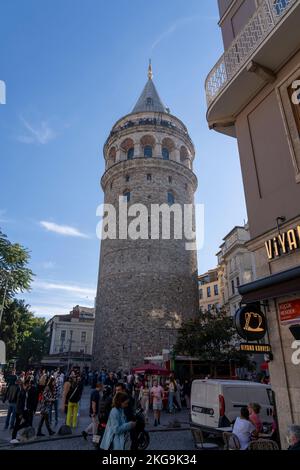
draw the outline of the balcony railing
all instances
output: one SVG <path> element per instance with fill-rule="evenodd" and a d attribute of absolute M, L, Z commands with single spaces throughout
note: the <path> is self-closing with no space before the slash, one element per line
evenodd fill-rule
<path fill-rule="evenodd" d="M 205 83 L 207 102 L 208 107 L 213 102 L 223 89 L 240 69 L 250 56 L 259 46 L 276 25 L 277 25 L 290 9 L 298 0 L 262 0 L 262 2 L 246 25 L 234 40 L 226 51 L 221 57 L 209 74 Z"/>

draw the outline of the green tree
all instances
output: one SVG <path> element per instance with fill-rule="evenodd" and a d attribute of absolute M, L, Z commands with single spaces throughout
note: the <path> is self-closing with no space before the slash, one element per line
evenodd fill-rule
<path fill-rule="evenodd" d="M 7 352 L 7 359 L 18 358 L 18 367 L 24 368 L 31 363 L 40 361 L 44 354 L 48 352 L 49 344 L 49 339 L 46 330 L 46 322 L 44 318 L 39 318 L 35 317 L 23 300 L 11 299 L 6 306 L 4 315 L 2 321 L 0 337 L 6 344 Z"/>
<path fill-rule="evenodd" d="M 213 363 L 221 362 L 236 361 L 245 366 L 248 362 L 246 354 L 239 351 L 238 347 L 239 339 L 231 317 L 230 317 L 222 310 L 218 312 L 211 310 L 212 311 L 201 312 L 194 318 L 185 322 L 179 330 L 177 340 L 174 349 L 175 353 L 197 357 L 201 360 Z"/>
<path fill-rule="evenodd" d="M 13 298 L 16 293 L 21 292 L 25 290 L 29 290 L 33 275 L 32 271 L 28 268 L 28 264 L 30 257 L 28 250 L 19 244 L 17 243 L 12 243 L 8 240 L 6 235 L 0 230 L 0 309 L 5 299 L 6 304 Z"/>

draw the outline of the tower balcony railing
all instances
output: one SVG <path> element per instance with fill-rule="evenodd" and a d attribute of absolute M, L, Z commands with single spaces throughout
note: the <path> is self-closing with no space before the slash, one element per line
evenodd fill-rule
<path fill-rule="evenodd" d="M 218 61 L 206 78 L 205 86 L 207 103 L 208 107 L 212 104 L 226 86 L 235 76 L 254 52 L 266 38 L 284 18 L 293 5 L 300 0 L 262 0 L 259 6 L 251 18 Z"/>

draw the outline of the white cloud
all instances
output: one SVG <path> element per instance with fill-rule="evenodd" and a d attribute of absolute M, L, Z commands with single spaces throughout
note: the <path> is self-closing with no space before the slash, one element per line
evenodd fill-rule
<path fill-rule="evenodd" d="M 46 221 L 39 221 L 40 225 L 48 231 L 56 233 L 61 235 L 74 237 L 89 238 L 91 238 L 89 236 L 81 232 L 77 229 L 73 227 L 65 225 L 60 225 L 52 222 Z"/>
<path fill-rule="evenodd" d="M 35 281 L 33 287 L 34 289 L 45 290 L 63 291 L 66 293 L 71 293 L 75 296 L 82 298 L 90 298 L 88 297 L 94 298 L 96 292 L 94 288 L 78 286 L 73 284 L 59 283 L 48 281 Z"/>
<path fill-rule="evenodd" d="M 26 131 L 26 134 L 21 135 L 17 137 L 17 140 L 23 143 L 28 144 L 36 143 L 39 144 L 44 145 L 57 137 L 57 133 L 53 130 L 47 121 L 43 120 L 37 125 L 34 125 L 20 115 L 20 119 L 24 126 Z"/>
<path fill-rule="evenodd" d="M 179 28 L 185 25 L 194 21 L 208 21 L 206 20 L 218 21 L 218 17 L 208 16 L 190 16 L 192 17 L 187 17 L 179 19 L 176 21 L 171 25 L 165 31 L 160 34 L 152 44 L 150 48 L 151 53 L 166 37 L 167 37 L 173 33 Z"/>

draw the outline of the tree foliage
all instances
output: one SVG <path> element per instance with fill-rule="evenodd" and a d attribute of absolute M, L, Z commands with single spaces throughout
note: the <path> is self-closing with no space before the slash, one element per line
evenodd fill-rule
<path fill-rule="evenodd" d="M 24 301 L 15 298 L 16 294 L 30 289 L 31 282 L 33 278 L 33 273 L 28 266 L 30 258 L 29 251 L 19 244 L 10 242 L 5 234 L 0 229 L 0 310 L 4 305 L 2 320 L 0 327 L 0 339 L 6 343 L 6 353 L 8 362 L 13 358 L 17 358 L 18 367 L 26 367 L 29 363 L 38 362 L 47 351 L 48 345 L 48 336 L 46 332 L 46 322 L 44 318 L 38 318 L 33 315 L 28 306 Z"/>
<path fill-rule="evenodd" d="M 5 292 L 5 298 L 6 302 L 13 298 L 16 293 L 21 292 L 25 290 L 29 290 L 33 275 L 32 271 L 27 266 L 30 258 L 29 251 L 17 243 L 12 243 L 8 240 L 6 235 L 0 230 L 0 300 L 2 305 Z"/>
<path fill-rule="evenodd" d="M 1 325 L 0 338 L 6 343 L 7 355 L 7 359 L 18 358 L 17 363 L 19 368 L 23 368 L 31 363 L 40 361 L 44 354 L 48 351 L 49 345 L 49 339 L 46 330 L 46 322 L 44 318 L 35 317 L 23 300 L 13 299 L 6 306 Z"/>
<path fill-rule="evenodd" d="M 222 310 L 218 312 L 211 310 L 212 311 L 200 312 L 196 317 L 185 322 L 179 330 L 176 344 L 174 348 L 175 354 L 180 354 L 193 356 L 198 358 L 203 361 L 211 361 L 213 362 L 235 360 L 242 364 L 247 363 L 247 355 L 240 352 L 238 347 L 239 341 L 232 319 Z"/>

